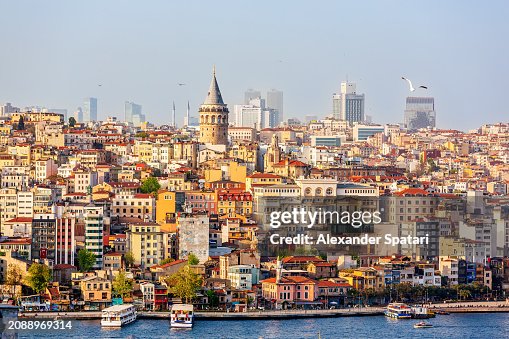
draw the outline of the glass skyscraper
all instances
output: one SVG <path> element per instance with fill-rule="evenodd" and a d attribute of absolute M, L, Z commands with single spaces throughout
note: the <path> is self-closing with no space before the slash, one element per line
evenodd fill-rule
<path fill-rule="evenodd" d="M 97 98 L 89 97 L 84 99 L 83 110 L 82 109 L 83 115 L 83 122 L 97 121 Z"/>

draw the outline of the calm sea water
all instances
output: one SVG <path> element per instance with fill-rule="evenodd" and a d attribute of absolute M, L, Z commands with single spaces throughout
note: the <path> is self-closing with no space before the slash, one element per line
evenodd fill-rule
<path fill-rule="evenodd" d="M 202 339 L 217 338 L 318 338 L 319 331 L 322 339 L 343 338 L 461 338 L 509 338 L 509 313 L 502 314 L 461 314 L 441 316 L 429 320 L 435 327 L 426 329 L 414 329 L 413 325 L 419 320 L 393 320 L 382 316 L 281 320 L 210 321 L 196 321 L 193 329 L 171 329 L 167 320 L 153 320 L 139 319 L 134 323 L 120 329 L 101 329 L 100 321 L 79 321 L 73 330 L 65 335 L 61 334 L 42 334 L 20 335 L 20 338 L 124 338 L 132 339 L 139 338 L 198 338 Z"/>

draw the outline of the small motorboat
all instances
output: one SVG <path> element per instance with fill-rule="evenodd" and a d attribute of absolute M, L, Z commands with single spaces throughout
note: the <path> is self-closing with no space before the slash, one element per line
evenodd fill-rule
<path fill-rule="evenodd" d="M 435 311 L 435 314 L 442 315 L 449 315 L 450 313 L 450 312 L 443 310 L 439 310 Z"/>
<path fill-rule="evenodd" d="M 420 322 L 416 324 L 415 323 L 414 328 L 429 328 L 433 327 L 433 325 L 429 323 L 424 322 Z"/>

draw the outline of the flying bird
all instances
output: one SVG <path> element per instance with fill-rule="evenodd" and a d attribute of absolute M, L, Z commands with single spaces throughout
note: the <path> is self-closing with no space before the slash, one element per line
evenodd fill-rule
<path fill-rule="evenodd" d="M 184 83 L 178 83 L 178 86 L 183 86 L 187 84 Z"/>
<path fill-rule="evenodd" d="M 402 77 L 402 79 L 408 82 L 409 86 L 409 90 L 412 92 L 414 92 L 416 90 L 413 86 L 411 81 L 408 79 L 404 77 Z M 417 88 L 429 89 L 428 88 L 427 86 L 422 86 L 422 85 Z"/>

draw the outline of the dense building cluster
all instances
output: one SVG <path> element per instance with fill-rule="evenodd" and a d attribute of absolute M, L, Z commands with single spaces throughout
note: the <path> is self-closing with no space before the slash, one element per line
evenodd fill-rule
<path fill-rule="evenodd" d="M 84 121 L 65 121 L 63 114 L 4 108 L 0 123 L 0 279 L 4 297 L 18 299 L 25 308 L 68 310 L 75 309 L 99 309 L 112 304 L 119 298 L 130 300 L 145 309 L 164 310 L 176 299 L 191 298 L 200 308 L 237 308 L 324 307 L 354 303 L 361 298 L 367 302 L 387 302 L 410 293 L 401 286 L 439 289 L 457 286 L 476 286 L 480 297 L 502 296 L 509 286 L 509 124 L 486 125 L 468 132 L 435 129 L 433 100 L 409 101 L 428 105 L 426 116 L 413 106 L 405 113 L 414 128 L 366 123 L 364 117 L 364 95 L 355 94 L 355 86 L 345 83 L 335 98 L 334 115 L 302 124 L 292 118 L 282 124 L 282 102 L 269 109 L 252 97 L 235 109 L 235 119 L 224 102 L 214 73 L 209 92 L 199 111 L 198 126 L 155 126 L 147 122 L 135 103 L 126 103 L 126 122 L 112 118 L 97 122 L 96 101 L 89 100 Z M 272 213 L 298 209 L 313 212 L 379 212 L 380 222 L 366 222 L 359 228 L 349 222 L 326 221 L 313 229 L 297 223 L 279 229 L 280 236 L 295 237 L 303 233 L 340 235 L 367 234 L 371 236 L 426 237 L 427 243 L 274 246 L 270 242 Z M 175 290 L 179 273 L 199 278 L 191 297 Z M 35 264 L 42 264 L 52 270 L 46 285 L 40 286 L 25 282 L 35 275 Z M 13 281 L 13 271 L 28 279 Z M 270 95 L 282 101 L 282 93 L 274 91 Z"/>

